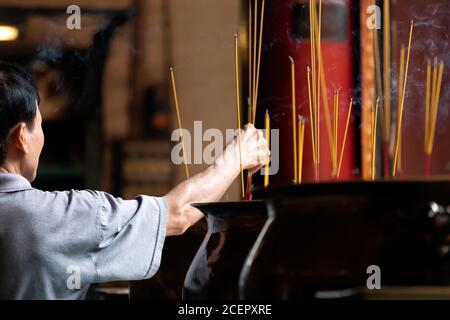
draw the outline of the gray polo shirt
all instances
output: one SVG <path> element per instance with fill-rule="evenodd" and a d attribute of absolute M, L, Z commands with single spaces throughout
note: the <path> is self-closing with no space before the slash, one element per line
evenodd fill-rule
<path fill-rule="evenodd" d="M 84 298 L 90 285 L 94 283 L 118 280 L 136 280 L 149 278 L 154 275 L 159 267 L 165 235 L 167 216 L 167 206 L 163 198 L 140 196 L 133 200 L 126 201 L 103 192 L 91 191 L 45 192 L 33 188 L 24 177 L 12 174 L 0 174 L 0 299 L 79 299 Z"/>

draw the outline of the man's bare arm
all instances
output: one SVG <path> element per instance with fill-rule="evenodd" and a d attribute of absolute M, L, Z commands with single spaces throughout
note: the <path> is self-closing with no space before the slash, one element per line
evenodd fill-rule
<path fill-rule="evenodd" d="M 240 173 L 240 161 L 242 164 L 243 169 L 257 170 L 266 163 L 269 155 L 267 144 L 262 134 L 251 125 L 247 125 L 241 135 L 240 144 L 237 138 L 225 149 L 223 153 L 215 162 L 215 163 L 202 172 L 181 183 L 172 190 L 164 197 L 168 206 L 169 214 L 166 232 L 168 236 L 181 234 L 192 225 L 202 218 L 203 214 L 198 210 L 191 206 L 192 203 L 205 202 L 212 202 L 220 200 L 230 186 Z"/>

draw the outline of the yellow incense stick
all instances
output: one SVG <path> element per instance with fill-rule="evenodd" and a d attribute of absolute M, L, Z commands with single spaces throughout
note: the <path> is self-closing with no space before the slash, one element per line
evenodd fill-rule
<path fill-rule="evenodd" d="M 341 177 L 340 176 L 341 169 L 343 157 L 344 152 L 347 138 L 347 136 L 349 125 L 351 114 L 353 103 L 353 99 L 351 99 L 348 111 L 347 119 L 346 124 L 343 141 L 342 144 L 340 157 L 337 174 L 337 178 Z"/>
<path fill-rule="evenodd" d="M 437 58 L 435 56 L 434 63 L 432 70 L 432 80 L 431 103 L 431 109 L 434 105 L 435 97 L 436 97 L 436 93 L 435 91 L 437 86 L 438 68 Z"/>
<path fill-rule="evenodd" d="M 186 155 L 183 136 L 182 132 L 182 127 L 178 100 L 176 87 L 175 76 L 173 68 L 171 66 L 170 70 L 171 76 L 171 80 L 173 92 L 176 111 L 177 120 L 178 128 L 180 132 L 180 138 L 182 145 L 182 149 L 185 168 L 185 171 L 186 179 L 189 179 L 190 175 L 189 174 L 189 170 Z"/>
<path fill-rule="evenodd" d="M 330 155 L 333 155 L 333 146 L 332 148 L 333 140 L 332 125 L 331 120 L 330 111 L 328 103 L 328 98 L 327 94 L 326 81 L 323 64 L 323 59 L 321 47 L 321 18 L 322 14 L 321 12 L 322 2 L 319 5 L 319 12 L 320 20 L 319 24 L 317 24 L 317 20 L 319 20 L 317 17 L 314 17 L 315 25 L 315 29 L 318 30 L 319 35 L 317 41 L 317 52 L 318 78 L 318 82 L 317 93 L 321 93 L 322 102 L 324 107 L 325 118 L 328 143 L 330 150 Z M 320 97 L 317 98 L 317 103 L 320 104 Z M 320 129 L 319 131 L 319 141 L 320 139 Z M 318 123 L 318 124 L 320 128 L 320 123 Z"/>
<path fill-rule="evenodd" d="M 265 137 L 269 147 L 270 149 L 270 118 L 268 110 L 266 110 L 265 119 Z M 264 187 L 268 187 L 269 185 L 269 172 L 270 160 L 268 160 L 265 166 L 264 185 Z"/>
<path fill-rule="evenodd" d="M 390 132 L 391 97 L 391 46 L 390 19 L 390 0 L 384 0 L 384 47 L 383 45 L 384 53 L 384 115 L 383 136 L 385 142 L 388 142 L 390 138 Z"/>
<path fill-rule="evenodd" d="M 312 104 L 311 80 L 311 71 L 310 67 L 307 67 L 308 96 L 310 116 L 310 123 L 312 147 L 314 168 L 316 167 L 316 163 L 317 163 L 316 159 L 315 148 L 314 125 L 314 116 Z"/>
<path fill-rule="evenodd" d="M 249 93 L 248 112 L 248 122 L 252 122 L 253 110 L 252 112 L 253 94 L 253 83 L 252 70 L 253 66 L 252 57 L 253 53 L 252 42 L 252 7 L 253 5 L 252 0 L 249 0 L 249 8 L 248 27 L 249 31 L 248 38 L 248 73 L 249 71 L 248 80 Z"/>
<path fill-rule="evenodd" d="M 394 156 L 393 175 L 394 177 L 396 174 L 397 168 L 397 164 L 399 148 L 399 139 L 402 123 L 403 114 L 405 98 L 406 88 L 407 82 L 410 57 L 412 38 L 413 33 L 414 23 L 415 22 L 411 21 L 410 32 L 409 36 L 408 49 L 407 57 L 406 59 L 405 74 L 403 82 L 402 96 L 400 108 L 400 112 L 398 116 L 397 133 L 396 145 L 395 150 Z"/>
<path fill-rule="evenodd" d="M 337 155 L 336 157 L 337 151 L 337 137 L 338 127 L 337 129 L 338 123 L 338 94 L 336 90 L 334 91 L 333 102 L 333 116 L 334 120 L 333 125 L 333 140 L 332 169 L 333 175 L 337 176 Z"/>
<path fill-rule="evenodd" d="M 299 128 L 298 133 L 299 148 L 298 153 L 299 151 L 298 158 L 298 176 L 297 180 L 298 184 L 301 184 L 302 182 L 303 161 L 304 145 L 304 144 L 305 122 L 303 117 L 299 116 L 298 125 Z"/>
<path fill-rule="evenodd" d="M 398 172 L 401 172 L 402 168 L 402 139 L 403 133 L 404 132 L 400 131 L 399 142 L 399 151 L 398 155 L 397 168 Z"/>
<path fill-rule="evenodd" d="M 257 38 L 258 34 L 257 29 L 258 4 L 258 0 L 255 0 L 254 14 L 253 29 L 253 65 L 252 76 L 253 82 L 252 86 L 253 94 L 252 92 L 253 97 L 252 104 L 252 116 L 255 112 L 254 107 L 256 96 L 255 98 L 256 82 L 256 67 L 257 59 L 256 61 L 257 43 Z M 250 118 L 250 120 L 254 125 L 253 119 L 253 115 L 251 120 Z"/>
<path fill-rule="evenodd" d="M 376 180 L 375 179 L 376 161 L 376 155 L 377 135 L 377 121 L 378 117 L 379 97 L 376 102 L 376 105 L 374 110 L 372 110 L 373 114 L 372 119 L 372 170 L 371 168 L 372 181 Z"/>
<path fill-rule="evenodd" d="M 328 101 L 326 82 L 324 71 L 322 54 L 321 51 L 321 47 L 319 47 L 320 52 L 318 57 L 319 61 L 320 84 L 320 89 L 322 97 L 322 101 L 324 109 L 325 118 L 327 134 L 328 139 L 328 143 L 330 150 L 330 154 L 332 154 L 332 128 L 331 119 Z"/>
<path fill-rule="evenodd" d="M 426 82 L 425 113 L 425 117 L 424 138 L 424 152 L 427 153 L 427 149 L 429 138 L 429 132 L 430 110 L 430 103 L 431 87 L 430 89 L 431 83 L 431 63 L 428 59 L 427 64 L 426 78 Z"/>
<path fill-rule="evenodd" d="M 439 67 L 437 85 L 436 84 L 435 96 L 433 100 L 434 104 L 432 107 L 432 115 L 431 113 L 432 120 L 430 132 L 429 142 L 428 149 L 428 154 L 432 154 L 433 150 L 435 131 L 436 127 L 437 119 L 439 104 L 439 100 L 442 82 L 444 64 L 445 63 L 441 62 Z"/>
<path fill-rule="evenodd" d="M 237 119 L 237 125 L 239 145 L 239 155 L 240 169 L 241 189 L 241 193 L 242 199 L 245 199 L 245 193 L 244 180 L 241 150 L 241 136 L 240 132 L 241 128 L 241 124 L 240 103 L 240 97 L 239 74 L 239 62 L 238 41 L 238 37 L 236 33 L 234 37 L 235 57 L 235 81 L 236 97 Z"/>
<path fill-rule="evenodd" d="M 291 64 L 291 72 L 292 106 L 292 121 L 293 143 L 293 156 L 294 178 L 294 183 L 296 183 L 297 177 L 297 132 L 296 125 L 297 121 L 296 110 L 296 94 L 295 73 L 295 63 L 292 57 L 289 57 Z"/>
<path fill-rule="evenodd" d="M 317 129 L 317 141 L 316 145 L 317 149 L 317 156 L 318 166 L 320 163 L 320 126 L 321 120 L 320 122 L 321 117 L 320 108 L 320 91 L 321 75 L 320 71 L 321 67 L 321 60 L 319 56 L 321 52 L 321 34 L 322 12 L 322 0 L 319 0 L 319 4 L 318 27 L 317 25 L 315 33 L 316 37 L 316 46 L 317 54 L 316 52 L 317 62 L 317 68 L 318 72 L 317 77 L 316 93 L 317 113 L 316 121 Z M 316 20 L 316 17 L 313 18 Z"/>
<path fill-rule="evenodd" d="M 335 137 L 336 127 L 336 113 L 337 115 L 336 106 L 336 90 L 334 90 L 333 93 L 333 125 L 332 144 L 332 152 L 331 156 L 332 160 L 332 175 L 335 175 L 336 173 L 335 160 L 335 145 L 336 141 Z"/>
<path fill-rule="evenodd" d="M 377 83 L 376 90 L 376 96 L 380 95 L 382 91 L 382 84 L 380 60 L 380 51 L 379 46 L 378 33 L 377 29 L 373 29 L 374 47 L 374 61 L 376 73 L 376 85 Z"/>
<path fill-rule="evenodd" d="M 403 89 L 404 73 L 405 67 L 405 60 L 406 50 L 404 46 L 402 46 L 400 52 L 399 72 L 398 77 L 398 86 L 397 115 L 401 114 L 400 113 L 401 103 L 402 99 Z"/>
<path fill-rule="evenodd" d="M 310 19 L 312 22 L 312 30 L 311 37 L 312 55 L 311 59 L 312 71 L 312 87 L 313 103 L 313 107 L 315 118 L 314 125 L 315 123 L 314 132 L 316 161 L 315 176 L 316 181 L 320 180 L 319 179 L 319 170 L 320 156 L 319 147 L 320 149 L 319 140 L 319 124 L 320 120 L 318 103 L 317 98 L 317 62 L 316 58 L 317 42 L 317 35 L 318 31 L 316 17 L 317 19 L 316 10 L 316 6 L 315 1 L 310 1 L 311 9 L 311 15 Z"/>
<path fill-rule="evenodd" d="M 256 81 L 255 95 L 253 111 L 254 112 L 253 117 L 253 123 L 255 123 L 256 119 L 256 115 L 258 96 L 259 86 L 260 70 L 261 58 L 262 38 L 263 34 L 264 18 L 265 0 L 262 0 L 262 4 L 259 35 L 258 52 L 257 68 Z"/>
<path fill-rule="evenodd" d="M 316 49 L 315 40 L 315 1 L 309 0 L 310 18 L 310 31 L 311 53 L 311 71 L 312 93 L 312 104 L 314 115 L 314 141 L 317 142 L 317 124 L 318 120 L 317 115 L 316 92 L 316 68 L 315 47 Z M 317 143 L 315 143 L 315 151 L 314 149 L 315 157 L 315 165 L 316 163 L 315 171 L 315 175 L 317 180 L 318 157 L 317 150 Z"/>

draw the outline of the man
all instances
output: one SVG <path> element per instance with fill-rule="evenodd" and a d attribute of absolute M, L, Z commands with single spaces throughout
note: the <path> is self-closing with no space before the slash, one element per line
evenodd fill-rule
<path fill-rule="evenodd" d="M 204 216 L 189 204 L 197 202 L 218 201 L 240 172 L 240 161 L 244 169 L 257 170 L 268 160 L 269 152 L 262 134 L 251 125 L 247 126 L 240 139 L 232 142 L 209 168 L 178 185 L 164 197 L 140 196 L 133 200 L 126 201 L 98 191 L 88 191 L 45 192 L 33 188 L 30 184 L 35 178 L 40 155 L 44 142 L 44 136 L 41 125 L 42 119 L 39 110 L 39 95 L 31 76 L 17 66 L 0 61 L 0 299 L 77 299 L 84 298 L 90 285 L 94 283 L 117 280 L 136 280 L 148 278 L 155 274 L 159 266 L 165 236 L 179 235 Z"/>

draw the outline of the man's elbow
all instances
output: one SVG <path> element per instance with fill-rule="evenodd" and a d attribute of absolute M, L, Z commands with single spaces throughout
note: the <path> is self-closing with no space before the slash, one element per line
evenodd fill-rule
<path fill-rule="evenodd" d="M 189 227 L 188 220 L 184 211 L 175 199 L 169 196 L 166 196 L 165 199 L 168 206 L 168 215 L 166 227 L 166 235 L 169 236 L 182 235 Z"/>
<path fill-rule="evenodd" d="M 184 234 L 189 227 L 190 227 L 190 223 L 188 219 L 186 218 L 186 214 L 182 211 L 175 211 L 169 214 L 166 229 L 166 235 L 169 236 L 176 236 Z"/>

